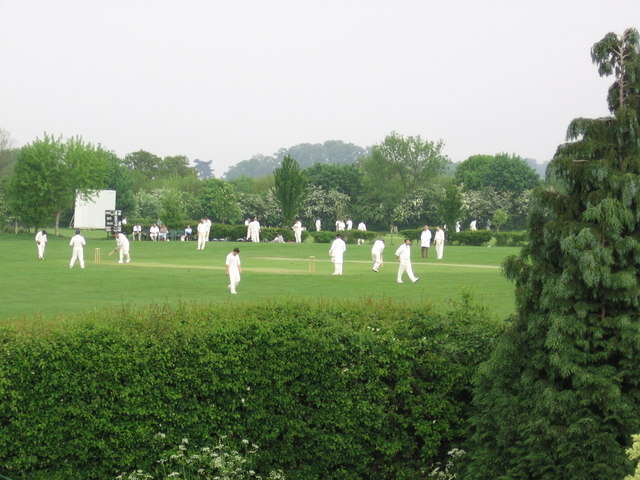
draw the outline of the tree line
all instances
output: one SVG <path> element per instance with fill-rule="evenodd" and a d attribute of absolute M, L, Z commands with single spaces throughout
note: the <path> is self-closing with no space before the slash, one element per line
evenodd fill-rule
<path fill-rule="evenodd" d="M 378 144 L 366 150 L 337 140 L 316 145 L 304 144 L 284 150 L 264 164 L 268 172 L 256 177 L 233 174 L 242 171 L 243 161 L 229 170 L 225 179 L 213 178 L 210 161 L 190 160 L 182 155 L 162 157 L 143 150 L 133 152 L 121 158 L 103 146 L 84 141 L 81 137 L 62 138 L 46 134 L 19 149 L 8 148 L 10 135 L 1 130 L 0 155 L 0 220 L 15 229 L 55 225 L 56 230 L 72 216 L 76 195 L 90 195 L 92 191 L 103 189 L 117 190 L 117 208 L 130 218 L 158 220 L 178 228 L 182 222 L 207 217 L 220 223 L 239 223 L 248 218 L 258 217 L 264 225 L 285 226 L 299 216 L 307 226 L 319 218 L 328 230 L 338 218 L 364 221 L 371 229 L 408 228 L 426 224 L 453 225 L 476 220 L 510 228 L 523 228 L 533 190 L 542 180 L 526 161 L 516 154 L 476 155 L 456 165 L 443 153 L 444 143 L 392 132 Z"/>

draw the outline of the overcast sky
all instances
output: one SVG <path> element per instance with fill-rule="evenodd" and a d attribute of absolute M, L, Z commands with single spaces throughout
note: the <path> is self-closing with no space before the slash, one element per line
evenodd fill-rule
<path fill-rule="evenodd" d="M 379 143 L 392 131 L 445 142 L 445 153 L 455 162 L 472 155 L 507 152 L 542 161 L 549 160 L 564 137 L 569 120 L 579 116 L 594 117 L 608 114 L 605 97 L 612 78 L 600 78 L 590 58 L 590 47 L 610 31 L 621 33 L 628 27 L 640 27 L 640 0 L 244 0 L 222 2 L 215 0 L 0 0 L 0 62 L 0 128 L 6 130 L 20 147 L 47 133 L 66 137 L 79 135 L 86 141 L 99 144 L 121 156 L 142 149 L 160 156 L 185 155 L 191 159 L 212 160 L 215 176 L 222 176 L 229 167 L 256 154 L 271 155 L 282 147 L 337 139 L 364 147 Z"/>

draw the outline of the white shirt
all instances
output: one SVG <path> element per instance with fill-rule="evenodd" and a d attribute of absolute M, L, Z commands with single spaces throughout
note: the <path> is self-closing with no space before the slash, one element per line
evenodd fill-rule
<path fill-rule="evenodd" d="M 427 230 L 423 230 L 421 233 L 421 247 L 430 247 L 430 241 L 431 243 L 432 234 L 431 232 L 428 228 Z"/>
<path fill-rule="evenodd" d="M 207 227 L 206 223 L 202 222 L 198 224 L 197 228 L 197 232 L 198 236 L 205 236 L 207 232 Z"/>
<path fill-rule="evenodd" d="M 435 235 L 434 242 L 434 243 L 439 244 L 444 244 L 445 237 L 444 230 L 440 229 L 441 230 L 437 230 Z"/>
<path fill-rule="evenodd" d="M 335 263 L 342 263 L 344 253 L 346 250 L 346 243 L 341 238 L 336 238 L 332 243 L 329 252 L 331 257 L 333 258 Z"/>
<path fill-rule="evenodd" d="M 358 225 L 357 229 L 360 231 L 366 231 L 366 224 L 365 226 L 364 222 L 360 222 Z"/>
<path fill-rule="evenodd" d="M 401 265 L 402 264 L 406 264 L 410 263 L 410 245 L 405 244 L 401 244 L 398 248 L 395 253 L 396 257 L 399 257 Z"/>
<path fill-rule="evenodd" d="M 85 240 L 82 235 L 78 234 L 75 234 L 71 239 L 69 245 L 73 246 L 75 248 L 81 248 L 86 244 Z"/>
<path fill-rule="evenodd" d="M 381 240 L 376 240 L 373 245 L 372 248 L 371 253 L 375 255 L 379 255 L 383 252 L 385 247 L 385 243 Z"/>
<path fill-rule="evenodd" d="M 319 219 L 317 219 L 315 223 L 316 229 L 318 231 L 322 230 L 321 229 L 321 220 Z"/>
<path fill-rule="evenodd" d="M 227 265 L 231 271 L 231 269 L 235 269 L 237 270 L 241 264 L 241 262 L 239 254 L 234 255 L 233 252 L 227 255 L 226 260 L 226 267 Z"/>
<path fill-rule="evenodd" d="M 155 234 L 159 233 L 160 228 L 156 225 L 152 226 L 149 228 L 150 234 Z"/>
<path fill-rule="evenodd" d="M 43 234 L 42 231 L 38 231 L 35 237 L 35 241 L 39 244 L 46 244 L 47 242 L 47 238 L 46 234 Z"/>
<path fill-rule="evenodd" d="M 142 229 L 141 225 L 137 224 L 133 226 L 133 232 L 141 232 L 142 230 Z"/>
<path fill-rule="evenodd" d="M 116 239 L 116 245 L 120 250 L 127 251 L 129 250 L 129 241 L 125 234 L 121 233 L 119 233 L 117 238 Z"/>
<path fill-rule="evenodd" d="M 349 219 L 348 221 L 347 219 L 346 226 L 347 230 L 351 230 L 352 228 L 353 223 L 351 219 Z"/>
<path fill-rule="evenodd" d="M 296 231 L 301 231 L 302 229 L 302 225 L 300 221 L 296 221 L 293 226 L 293 230 Z"/>

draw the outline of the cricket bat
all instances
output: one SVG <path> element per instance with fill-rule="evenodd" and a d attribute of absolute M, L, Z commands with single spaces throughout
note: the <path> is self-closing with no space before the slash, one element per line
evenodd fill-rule
<path fill-rule="evenodd" d="M 118 249 L 116 248 L 107 254 L 110 256 L 113 255 Z"/>

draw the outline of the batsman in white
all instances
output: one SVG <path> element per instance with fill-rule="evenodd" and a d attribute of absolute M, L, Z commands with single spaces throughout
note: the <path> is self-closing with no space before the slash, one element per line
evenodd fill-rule
<path fill-rule="evenodd" d="M 119 261 L 118 263 L 122 264 L 124 259 L 126 258 L 126 264 L 131 262 L 129 251 L 130 247 L 130 243 L 128 239 L 124 233 L 119 232 L 115 234 L 116 244 L 116 248 L 119 252 Z"/>

